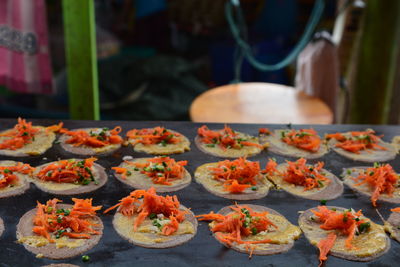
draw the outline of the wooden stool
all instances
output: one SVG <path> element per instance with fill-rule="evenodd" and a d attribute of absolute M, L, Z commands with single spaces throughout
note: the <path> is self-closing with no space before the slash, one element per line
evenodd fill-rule
<path fill-rule="evenodd" d="M 296 90 L 292 87 L 277 84 L 265 83 L 241 83 L 218 87 L 207 91 L 196 98 L 192 103 L 190 109 L 190 116 L 192 121 L 197 122 L 215 122 L 238 123 L 281 123 L 308 124 L 330 124 L 334 121 L 332 112 L 328 106 L 318 98 L 308 96 Z"/>

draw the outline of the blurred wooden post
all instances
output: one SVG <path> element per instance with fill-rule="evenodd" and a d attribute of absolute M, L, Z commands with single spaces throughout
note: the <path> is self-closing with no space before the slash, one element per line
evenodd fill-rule
<path fill-rule="evenodd" d="M 98 80 L 96 50 L 95 22 L 94 7 L 94 0 L 63 0 L 64 29 L 65 33 L 66 58 L 68 79 L 69 97 L 70 115 L 71 119 L 82 119 L 99 120 L 99 114 Z"/>
<path fill-rule="evenodd" d="M 393 95 L 395 77 L 399 66 L 396 62 L 398 58 L 400 35 L 400 0 L 368 0 L 363 21 L 361 37 L 357 60 L 355 67 L 354 86 L 352 92 L 350 123 L 362 123 L 383 124 L 388 123 L 390 109 L 391 99 Z"/>

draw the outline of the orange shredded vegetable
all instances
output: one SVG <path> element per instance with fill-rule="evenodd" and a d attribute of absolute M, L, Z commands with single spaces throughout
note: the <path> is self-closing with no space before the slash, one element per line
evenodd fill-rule
<path fill-rule="evenodd" d="M 396 185 L 399 178 L 398 174 L 397 174 L 389 164 L 382 165 L 375 163 L 373 167 L 369 168 L 362 173 L 360 173 L 358 177 L 353 178 L 354 182 L 359 182 L 354 186 L 360 186 L 358 185 L 366 184 L 370 187 L 373 192 L 371 196 L 371 201 L 373 206 L 376 207 L 376 203 L 380 195 L 384 193 L 388 194 L 390 196 L 392 195 L 395 189 L 395 185 Z"/>
<path fill-rule="evenodd" d="M 270 130 L 267 128 L 260 128 L 259 130 L 259 134 L 270 135 L 272 134 Z"/>
<path fill-rule="evenodd" d="M 65 236 L 72 238 L 85 239 L 90 239 L 92 235 L 97 235 L 100 233 L 92 228 L 98 226 L 90 220 L 102 206 L 92 206 L 92 199 L 82 199 L 72 198 L 74 204 L 71 209 L 57 209 L 57 203 L 63 202 L 55 198 L 44 204 L 37 202 L 37 211 L 33 220 L 34 226 L 32 230 L 35 234 L 42 236 L 49 240 L 50 243 L 54 243 L 56 239 Z"/>
<path fill-rule="evenodd" d="M 223 130 L 215 131 L 209 130 L 207 126 L 204 125 L 198 129 L 198 135 L 200 138 L 200 142 L 205 144 L 210 147 L 214 147 L 217 145 L 222 149 L 227 149 L 231 148 L 238 149 L 242 148 L 244 146 L 254 146 L 263 149 L 264 147 L 257 143 L 251 142 L 246 139 L 240 138 L 236 132 L 232 129 L 226 125 L 225 125 Z"/>
<path fill-rule="evenodd" d="M 400 207 L 397 207 L 390 210 L 393 212 L 397 212 L 400 213 Z"/>
<path fill-rule="evenodd" d="M 144 174 L 150 178 L 154 184 L 171 185 L 173 181 L 181 179 L 184 177 L 186 172 L 184 168 L 187 164 L 187 161 L 180 161 L 176 162 L 173 158 L 163 156 L 161 157 L 156 157 L 145 160 L 148 162 L 142 163 L 126 161 L 124 162 L 128 164 L 134 166 L 136 171 L 140 171 L 140 173 Z M 122 174 L 122 178 L 124 179 L 132 173 L 125 168 L 119 167 L 113 167 L 112 169 L 116 171 L 118 174 Z"/>
<path fill-rule="evenodd" d="M 327 231 L 332 230 L 338 231 L 343 235 L 347 236 L 345 243 L 346 248 L 351 249 L 357 249 L 357 247 L 353 246 L 351 242 L 356 234 L 359 235 L 368 231 L 370 227 L 370 222 L 366 219 L 361 218 L 362 214 L 361 210 L 355 212 L 352 210 L 347 210 L 343 212 L 338 211 L 329 209 L 325 206 L 318 206 L 318 210 L 312 210 L 313 214 L 316 216 L 318 221 L 321 222 L 320 228 Z M 318 247 L 320 250 L 320 256 L 319 258 L 321 262 L 326 260 L 326 257 L 332 247 L 335 240 L 337 236 L 335 232 L 330 232 L 327 237 L 319 242 Z"/>
<path fill-rule="evenodd" d="M 332 233 L 329 233 L 326 239 L 322 239 L 318 244 L 317 247 L 319 248 L 320 254 L 319 258 L 320 262 L 319 266 L 321 266 L 323 262 L 327 260 L 327 255 L 334 245 L 335 242 L 337 237 L 335 233 L 331 232 Z"/>
<path fill-rule="evenodd" d="M 137 215 L 133 225 L 133 229 L 135 232 L 148 216 L 153 221 L 153 225 L 157 226 L 163 235 L 171 235 L 178 230 L 179 223 L 182 223 L 185 219 L 186 212 L 179 209 L 180 203 L 175 195 L 173 196 L 163 196 L 157 195 L 154 187 L 152 187 L 146 191 L 147 190 L 136 190 L 131 192 L 130 195 L 120 200 L 120 202 L 104 211 L 106 213 L 114 209 L 119 207 L 118 212 L 125 216 L 130 216 Z M 160 224 L 160 220 L 164 220 L 166 219 L 170 220 L 168 223 Z"/>
<path fill-rule="evenodd" d="M 303 158 L 299 158 L 296 162 L 287 161 L 288 166 L 284 172 L 279 172 L 276 168 L 276 162 L 272 160 L 269 160 L 263 173 L 266 173 L 270 175 L 277 174 L 282 176 L 284 181 L 299 186 L 303 186 L 305 191 L 310 190 L 316 188 L 321 188 L 326 184 L 330 184 L 331 180 L 325 176 L 322 170 L 324 165 L 323 161 L 313 165 L 306 164 L 307 160 Z"/>
<path fill-rule="evenodd" d="M 317 152 L 320 148 L 321 142 L 321 138 L 319 137 L 317 132 L 313 129 L 305 129 L 295 130 L 293 129 L 287 132 L 282 132 L 281 140 L 287 144 L 293 146 L 297 147 L 297 148 L 312 152 Z"/>
<path fill-rule="evenodd" d="M 324 230 L 336 230 L 347 236 L 345 244 L 347 249 L 358 249 L 351 244 L 355 234 L 361 234 L 369 230 L 371 225 L 367 219 L 361 219 L 362 214 L 361 210 L 356 212 L 352 210 L 347 210 L 343 212 L 329 209 L 325 206 L 318 206 L 318 210 L 311 210 L 321 223 L 320 228 Z"/>
<path fill-rule="evenodd" d="M 212 212 L 208 214 L 197 215 L 198 221 L 212 221 L 214 222 L 211 229 L 217 239 L 228 246 L 232 246 L 234 243 L 241 244 L 245 244 L 246 248 L 251 256 L 256 244 L 261 244 L 270 243 L 271 239 L 263 239 L 256 241 L 244 241 L 241 237 L 247 237 L 252 235 L 256 235 L 260 232 L 274 230 L 271 228 L 279 228 L 267 218 L 268 212 L 255 212 L 249 206 L 236 204 L 230 207 L 233 212 L 228 214 L 229 215 L 216 214 Z"/>
<path fill-rule="evenodd" d="M 60 124 L 53 125 L 46 127 L 46 131 L 49 132 L 59 132 L 65 129 L 61 127 L 63 127 L 63 122 L 58 123 Z"/>
<path fill-rule="evenodd" d="M 0 137 L 5 137 L 7 138 L 0 143 L 0 149 L 4 149 L 15 150 L 21 148 L 35 140 L 35 135 L 40 132 L 40 128 L 32 126 L 32 122 L 26 122 L 26 120 L 18 117 L 18 122 L 13 129 L 0 133 Z"/>
<path fill-rule="evenodd" d="M 19 181 L 18 176 L 14 173 L 17 172 L 23 174 L 31 174 L 33 171 L 35 169 L 28 164 L 24 164 L 19 162 L 17 165 L 13 166 L 0 166 L 0 188 L 4 188 L 10 186 L 16 185 Z"/>
<path fill-rule="evenodd" d="M 364 150 L 387 150 L 386 148 L 379 145 L 378 144 L 381 140 L 382 135 L 378 136 L 375 135 L 375 131 L 371 130 L 365 131 L 356 131 L 350 132 L 351 136 L 347 137 L 340 133 L 329 134 L 325 136 L 328 140 L 333 138 L 340 142 L 336 144 L 336 146 L 350 152 L 358 154 Z"/>
<path fill-rule="evenodd" d="M 223 183 L 225 190 L 231 193 L 241 193 L 247 188 L 257 185 L 257 180 L 260 173 L 260 167 L 259 162 L 255 162 L 249 161 L 244 158 L 240 158 L 231 161 L 229 160 L 219 161 L 217 167 L 210 167 L 209 169 L 212 173 L 213 178 Z"/>
<path fill-rule="evenodd" d="M 36 174 L 36 178 L 45 181 L 49 181 L 59 183 L 70 183 L 86 185 L 92 182 L 97 183 L 92 172 L 94 163 L 97 159 L 92 157 L 87 159 L 79 160 L 78 159 L 62 160 L 55 162 L 49 164 L 44 167 Z"/>
<path fill-rule="evenodd" d="M 70 136 L 70 138 L 65 142 L 74 146 L 81 146 L 98 147 L 102 147 L 113 144 L 121 144 L 123 141 L 122 137 L 118 135 L 122 130 L 120 126 L 116 126 L 114 129 L 104 128 L 100 129 L 96 131 L 91 131 L 88 133 L 87 131 L 81 130 L 70 131 L 66 129 L 61 129 L 60 132 Z"/>
<path fill-rule="evenodd" d="M 144 145 L 148 145 L 159 144 L 163 146 L 170 144 L 176 144 L 181 142 L 180 138 L 182 135 L 178 133 L 174 133 L 170 131 L 163 127 L 156 127 L 152 128 L 138 129 L 133 129 L 127 132 L 127 136 L 129 140 L 133 142 L 133 145 L 140 143 Z"/>

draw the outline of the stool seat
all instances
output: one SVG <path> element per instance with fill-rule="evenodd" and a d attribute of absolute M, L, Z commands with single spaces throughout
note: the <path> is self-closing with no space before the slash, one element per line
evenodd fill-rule
<path fill-rule="evenodd" d="M 190 109 L 190 116 L 193 122 L 245 123 L 276 123 L 313 124 L 331 124 L 333 121 L 333 114 L 329 107 L 320 99 L 306 95 L 292 87 L 277 84 L 265 83 L 241 83 L 222 86 L 208 90 L 196 98 L 192 103 Z"/>

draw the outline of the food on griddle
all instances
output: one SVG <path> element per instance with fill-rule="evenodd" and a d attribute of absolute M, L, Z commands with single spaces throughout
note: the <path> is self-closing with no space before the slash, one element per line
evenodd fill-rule
<path fill-rule="evenodd" d="M 128 141 L 133 147 L 135 152 L 143 152 L 148 154 L 161 155 L 175 154 L 179 153 L 183 153 L 190 150 L 190 141 L 183 135 L 177 132 L 163 127 L 158 126 L 153 128 L 133 129 L 127 132 Z"/>
<path fill-rule="evenodd" d="M 235 130 L 226 125 L 223 129 L 217 130 L 211 130 L 205 125 L 201 126 L 197 132 L 198 134 L 195 139 L 195 142 L 198 148 L 205 153 L 215 156 L 227 158 L 231 158 L 246 157 L 255 155 L 260 153 L 264 148 L 260 143 L 258 138 Z"/>
<path fill-rule="evenodd" d="M 349 159 L 366 162 L 379 162 L 388 161 L 394 159 L 397 153 L 397 150 L 392 144 L 384 142 L 381 138 L 384 135 L 378 136 L 376 135 L 374 130 L 370 129 L 365 130 L 367 131 L 354 131 L 342 133 L 335 133 L 326 135 L 326 139 L 328 140 L 328 146 L 337 153 Z"/>
<path fill-rule="evenodd" d="M 320 265 L 327 260 L 328 254 L 348 260 L 357 261 L 371 261 L 385 254 L 390 249 L 390 240 L 386 235 L 383 226 L 376 224 L 362 214 L 361 210 L 356 212 L 352 209 L 346 209 L 341 207 L 325 206 L 318 206 L 318 207 L 306 210 L 299 216 L 299 225 L 306 237 L 312 245 L 316 246 L 320 251 L 319 255 Z"/>
<path fill-rule="evenodd" d="M 278 165 L 274 160 L 270 159 L 267 164 L 265 170 L 262 171 L 267 174 L 267 178 L 271 180 L 278 189 L 282 189 L 290 194 L 304 198 L 314 200 L 329 200 L 337 198 L 343 193 L 343 184 L 335 175 L 323 168 L 324 164 L 322 161 L 315 164 L 307 164 L 307 159 L 301 158 L 294 162 L 290 161 Z"/>
<path fill-rule="evenodd" d="M 259 131 L 260 135 L 260 139 L 262 143 L 268 143 L 268 151 L 281 155 L 285 156 L 296 157 L 301 157 L 309 159 L 319 158 L 326 154 L 328 150 L 327 146 L 322 142 L 320 137 L 317 132 L 313 129 L 301 129 L 297 130 L 293 129 L 283 129 L 275 130 L 272 132 L 262 127 Z"/>
<path fill-rule="evenodd" d="M 154 187 L 147 190 L 136 190 L 130 193 L 130 195 L 120 200 L 118 204 L 106 210 L 105 213 L 113 209 L 117 209 L 113 219 L 113 225 L 118 234 L 122 237 L 135 245 L 150 248 L 166 248 L 178 246 L 192 239 L 195 235 L 197 231 L 197 221 L 192 212 L 181 204 L 176 196 L 165 196 L 157 195 Z"/>
<path fill-rule="evenodd" d="M 96 158 L 91 157 L 86 159 L 66 159 L 48 163 L 36 167 L 32 177 L 28 180 L 32 182 L 41 190 L 49 193 L 61 195 L 71 195 L 91 192 L 100 188 L 107 182 L 108 177 L 103 167 L 96 163 L 95 164 Z"/>
<path fill-rule="evenodd" d="M 92 206 L 92 199 L 79 199 L 73 198 L 74 205 L 65 204 L 61 204 L 62 201 L 55 198 L 48 200 L 46 204 L 37 203 L 37 207 L 29 211 L 22 216 L 17 226 L 17 241 L 22 244 L 29 251 L 42 257 L 53 259 L 64 259 L 76 256 L 85 252 L 91 249 L 99 242 L 102 235 L 103 227 L 101 219 L 96 216 L 96 212 L 101 209 L 101 206 Z"/>
<path fill-rule="evenodd" d="M 264 197 L 268 194 L 269 190 L 272 185 L 261 172 L 260 166 L 259 162 L 253 162 L 243 158 L 232 160 L 227 160 L 211 163 L 204 164 L 197 168 L 194 175 L 197 182 L 203 185 L 205 189 L 215 195 L 229 199 L 242 200 L 246 200 L 259 199 Z"/>
<path fill-rule="evenodd" d="M 59 131 L 62 127 L 63 123 L 59 123 L 58 125 L 53 125 L 48 127 L 38 126 L 33 126 L 32 122 L 28 122 L 24 119 L 18 117 L 18 123 L 11 129 L 0 132 L 0 155 L 20 157 L 43 154 L 45 152 L 51 147 L 56 137 L 55 132 Z"/>
<path fill-rule="evenodd" d="M 61 147 L 65 150 L 71 153 L 79 155 L 88 156 L 92 156 L 107 155 L 112 153 L 120 148 L 123 141 L 122 137 L 118 134 L 121 132 L 121 127 L 118 126 L 113 129 L 110 129 L 106 127 L 102 128 L 84 128 L 71 130 L 63 129 L 59 132 L 64 133 L 59 139 Z"/>
<path fill-rule="evenodd" d="M 400 182 L 399 175 L 395 172 L 390 164 L 384 164 L 374 163 L 374 166 L 370 167 L 355 167 L 344 169 L 343 174 L 342 173 L 344 183 L 357 192 L 370 197 L 372 205 L 376 208 L 377 202 L 379 200 L 392 203 L 400 203 Z"/>
<path fill-rule="evenodd" d="M 199 221 L 212 221 L 209 225 L 211 231 L 216 239 L 222 244 L 239 252 L 248 253 L 250 257 L 253 255 L 269 255 L 281 253 L 289 251 L 294 246 L 294 241 L 300 237 L 301 231 L 298 227 L 290 223 L 284 216 L 272 209 L 262 206 L 246 204 L 240 205 L 236 205 L 225 207 L 216 213 L 212 212 L 208 214 L 198 215 Z"/>
<path fill-rule="evenodd" d="M 146 158 L 138 158 L 131 160 L 127 160 L 123 162 L 117 167 L 111 167 L 116 173 L 115 175 L 118 180 L 137 189 L 148 189 L 153 186 L 157 192 L 170 192 L 179 190 L 189 185 L 191 181 L 191 175 L 185 168 L 187 161 L 175 161 L 175 159 L 165 156 L 160 157 Z"/>

